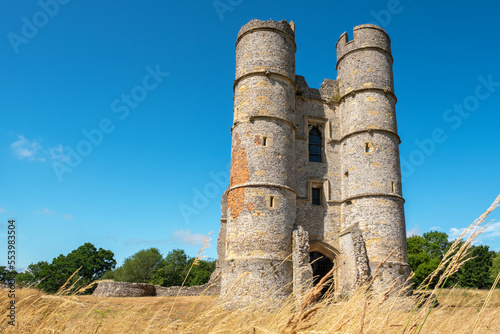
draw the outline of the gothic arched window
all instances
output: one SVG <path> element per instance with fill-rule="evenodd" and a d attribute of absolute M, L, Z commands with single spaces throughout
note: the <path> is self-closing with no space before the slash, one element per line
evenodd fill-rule
<path fill-rule="evenodd" d="M 313 127 L 309 132 L 309 161 L 316 162 L 321 162 L 322 160 L 322 135 L 320 131 L 317 127 Z"/>

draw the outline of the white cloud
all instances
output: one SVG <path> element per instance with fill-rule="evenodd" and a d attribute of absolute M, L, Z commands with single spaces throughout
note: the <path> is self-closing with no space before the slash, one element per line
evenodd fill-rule
<path fill-rule="evenodd" d="M 16 155 L 21 159 L 27 159 L 32 161 L 37 160 L 37 156 L 42 149 L 41 145 L 36 141 L 31 141 L 27 139 L 22 135 L 18 136 L 18 140 L 11 144 L 11 147 Z M 38 158 L 39 161 L 45 161 L 45 158 L 41 157 L 43 158 Z"/>
<path fill-rule="evenodd" d="M 179 231 L 174 231 L 172 234 L 172 240 L 176 241 L 180 241 L 187 244 L 192 245 L 201 245 L 205 239 L 205 235 L 198 233 L 193 234 L 190 230 L 177 230 Z"/>
<path fill-rule="evenodd" d="M 67 214 L 63 214 L 63 218 L 66 219 L 71 220 L 69 219 L 74 219 L 74 216 Z"/>
<path fill-rule="evenodd" d="M 492 221 L 490 223 L 483 225 L 484 229 L 481 234 L 476 237 L 477 242 L 484 243 L 482 242 L 489 243 L 484 239 L 495 239 L 492 241 L 497 241 L 500 236 L 500 222 L 496 222 Z M 451 228 L 448 234 L 451 240 L 458 238 L 467 228 Z M 472 231 L 469 231 L 464 237 L 465 239 L 469 237 Z"/>
<path fill-rule="evenodd" d="M 64 154 L 64 149 L 60 144 L 56 147 L 47 149 L 49 150 L 44 149 L 40 143 L 35 140 L 30 140 L 26 138 L 22 135 L 18 135 L 18 140 L 11 144 L 11 147 L 17 157 L 21 159 L 26 159 L 32 161 L 37 161 L 44 162 L 48 159 L 55 160 L 62 162 L 69 160 L 68 155 Z"/>
<path fill-rule="evenodd" d="M 449 233 L 448 234 L 450 238 L 454 239 L 459 237 L 465 230 L 465 228 L 451 228 Z"/>
<path fill-rule="evenodd" d="M 409 237 L 415 235 L 420 235 L 422 231 L 419 229 L 418 224 L 415 224 L 413 228 L 409 230 L 407 230 L 406 236 Z"/>
<path fill-rule="evenodd" d="M 431 231 L 439 231 L 441 230 L 441 226 L 433 226 L 428 229 Z"/>
<path fill-rule="evenodd" d="M 44 208 L 44 209 L 36 211 L 35 210 L 35 214 L 48 215 L 53 215 L 54 213 L 54 212 L 46 208 Z"/>
<path fill-rule="evenodd" d="M 52 160 L 56 160 L 60 162 L 63 162 L 69 160 L 69 158 L 66 154 L 62 153 L 64 152 L 63 146 L 59 144 L 57 147 L 49 149 L 49 153 L 50 157 Z"/>

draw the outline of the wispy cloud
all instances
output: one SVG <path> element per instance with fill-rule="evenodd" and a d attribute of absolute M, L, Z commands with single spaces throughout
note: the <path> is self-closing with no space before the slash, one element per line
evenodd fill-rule
<path fill-rule="evenodd" d="M 60 162 L 63 162 L 69 160 L 69 159 L 68 155 L 64 154 L 64 150 L 62 146 L 62 145 L 59 144 L 57 147 L 49 149 L 49 153 L 50 157 L 52 160 L 56 160 Z"/>
<path fill-rule="evenodd" d="M 475 239 L 481 240 L 484 239 L 489 239 L 496 238 L 500 237 L 500 222 L 497 222 L 493 221 L 485 225 L 483 232 Z M 451 239 L 455 239 L 459 237 L 466 229 L 467 228 L 451 228 L 449 233 L 448 234 Z M 470 235 L 471 231 L 469 231 L 467 235 L 464 237 L 466 238 Z"/>
<path fill-rule="evenodd" d="M 46 208 L 41 209 L 43 210 L 39 210 L 35 211 L 35 214 L 46 215 L 53 215 L 54 213 L 54 212 Z"/>
<path fill-rule="evenodd" d="M 439 231 L 441 230 L 441 226 L 433 226 L 428 229 L 431 231 Z"/>
<path fill-rule="evenodd" d="M 0 207 L 0 213 L 2 213 L 6 211 L 7 210 L 3 207 Z"/>
<path fill-rule="evenodd" d="M 17 157 L 21 159 L 27 159 L 31 161 L 37 160 L 41 161 L 45 161 L 45 157 L 37 157 L 42 151 L 42 146 L 35 140 L 31 141 L 27 139 L 22 135 L 18 136 L 18 140 L 11 144 L 11 147 Z"/>
<path fill-rule="evenodd" d="M 194 233 L 194 234 L 189 230 L 177 230 L 179 231 L 174 231 L 172 234 L 172 240 L 174 241 L 178 241 L 191 245 L 202 245 L 205 238 L 205 235 L 198 233 Z"/>
<path fill-rule="evenodd" d="M 57 161 L 61 162 L 69 160 L 68 156 L 64 151 L 63 146 L 59 144 L 58 146 L 51 148 L 45 149 L 39 142 L 35 140 L 30 140 L 23 136 L 25 135 L 19 135 L 17 140 L 11 144 L 11 148 L 16 156 L 20 159 L 25 159 L 31 161 L 37 161 L 44 162 L 48 159 Z"/>
<path fill-rule="evenodd" d="M 69 220 L 74 219 L 74 216 L 73 216 L 69 214 L 63 214 L 63 218 Z"/>
<path fill-rule="evenodd" d="M 159 245 L 168 243 L 168 240 L 138 240 L 134 238 L 131 238 L 125 241 L 125 245 L 128 246 L 132 244 L 137 245 Z"/>
<path fill-rule="evenodd" d="M 198 233 L 193 233 L 189 230 L 178 230 L 173 232 L 172 231 L 172 236 L 167 240 L 142 240 L 134 238 L 130 238 L 125 241 L 125 246 L 134 245 L 161 245 L 173 242 L 181 242 L 190 245 L 202 245 L 205 238 L 205 235 Z M 108 236 L 107 238 L 110 240 L 117 241 L 116 237 Z"/>
<path fill-rule="evenodd" d="M 418 224 L 415 224 L 413 228 L 409 230 L 408 229 L 406 234 L 408 238 L 409 237 L 415 235 L 420 235 L 422 231 L 419 229 Z"/>

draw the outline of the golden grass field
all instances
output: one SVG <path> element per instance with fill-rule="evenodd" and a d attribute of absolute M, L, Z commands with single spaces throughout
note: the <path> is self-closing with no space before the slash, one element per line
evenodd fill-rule
<path fill-rule="evenodd" d="M 454 274 L 467 259 L 467 253 L 475 237 L 481 233 L 488 214 L 498 207 L 500 200 L 499 195 L 488 210 L 469 226 L 453 244 L 434 273 L 420 287 L 421 291 L 435 294 L 440 305 L 434 305 L 432 297 L 417 304 L 417 297 L 402 297 L 407 291 L 404 286 L 390 285 L 384 293 L 373 294 L 370 288 L 384 262 L 389 258 L 391 254 L 373 271 L 371 280 L 362 285 L 347 299 L 332 295 L 319 299 L 323 285 L 328 278 L 328 274 L 299 301 L 294 301 L 292 296 L 280 303 L 270 296 L 265 300 L 257 300 L 254 304 L 242 306 L 233 311 L 215 297 L 202 296 L 194 297 L 101 297 L 69 295 L 71 289 L 62 287 L 60 293 L 54 295 L 45 293 L 33 288 L 17 289 L 16 294 L 16 328 L 8 325 L 7 310 L 10 300 L 6 289 L 0 290 L 0 307 L 4 315 L 0 319 L 0 332 L 5 333 L 251 333 L 282 333 L 287 334 L 310 333 L 403 333 L 448 333 L 453 334 L 500 333 L 500 289 L 495 289 L 500 279 L 500 272 L 496 279 L 491 290 L 443 289 L 449 276 Z M 434 290 L 429 287 L 429 281 L 437 281 Z"/>
<path fill-rule="evenodd" d="M 155 297 L 125 298 L 121 297 L 63 296 L 50 295 L 34 289 L 22 289 L 18 291 L 17 328 L 8 328 L 6 316 L 2 317 L 0 332 L 7 333 L 199 333 L 278 333 L 282 332 L 293 313 L 290 306 L 269 312 L 262 310 L 227 311 L 216 305 L 216 297 L 201 296 L 196 297 Z M 299 327 L 312 327 L 297 330 L 297 333 L 401 333 L 412 313 L 410 310 L 398 309 L 398 301 L 389 299 L 380 305 L 375 299 L 368 301 L 363 296 L 358 295 L 343 303 L 332 303 L 320 302 L 318 310 Z M 487 297 L 488 291 L 457 289 L 444 289 L 438 300 L 440 305 L 432 310 L 420 333 L 472 333 L 474 324 Z M 497 288 L 480 317 L 477 333 L 500 333 L 500 291 Z M 406 332 L 413 333 L 418 329 L 412 323 L 421 321 L 427 308 L 423 307 L 414 314 Z M 3 290 L 0 299 L 1 308 L 5 311 L 8 301 L 7 294 Z M 172 313 L 168 315 L 173 304 Z"/>

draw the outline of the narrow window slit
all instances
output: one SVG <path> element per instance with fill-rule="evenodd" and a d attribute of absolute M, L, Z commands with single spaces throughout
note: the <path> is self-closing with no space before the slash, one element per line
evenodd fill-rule
<path fill-rule="evenodd" d="M 312 204 L 315 205 L 321 205 L 321 188 L 312 188 Z"/>

